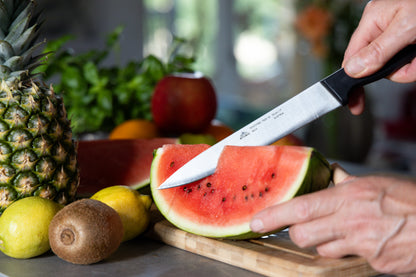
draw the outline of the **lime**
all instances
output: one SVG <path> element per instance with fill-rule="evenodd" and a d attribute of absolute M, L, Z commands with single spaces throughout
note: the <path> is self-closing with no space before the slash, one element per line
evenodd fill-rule
<path fill-rule="evenodd" d="M 213 145 L 217 142 L 215 138 L 212 135 L 208 134 L 201 134 L 183 133 L 179 138 L 180 143 L 183 144 L 204 144 Z"/>
<path fill-rule="evenodd" d="M 118 212 L 123 224 L 124 231 L 123 242 L 132 239 L 145 231 L 150 221 L 150 214 L 149 212 L 152 201 L 150 196 L 141 194 L 137 191 L 127 186 L 112 186 L 103 189 L 94 194 L 91 198 L 92 199 L 98 200 L 108 205 Z"/>
<path fill-rule="evenodd" d="M 22 259 L 34 257 L 42 254 L 50 249 L 48 234 L 48 230 L 50 222 L 54 216 L 63 206 L 51 200 L 35 196 L 21 199 L 14 202 L 4 211 L 0 218 L 0 250 L 5 254 L 14 258 Z"/>

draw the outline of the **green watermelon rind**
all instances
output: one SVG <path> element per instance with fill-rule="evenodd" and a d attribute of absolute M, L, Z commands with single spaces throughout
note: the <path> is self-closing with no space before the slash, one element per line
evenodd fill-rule
<path fill-rule="evenodd" d="M 224 232 L 225 228 L 219 228 L 203 226 L 202 229 L 199 224 L 195 224 L 186 218 L 181 218 L 180 215 L 172 213 L 169 204 L 162 201 L 158 198 L 157 187 L 160 183 L 157 179 L 157 166 L 161 157 L 163 156 L 163 147 L 156 149 L 151 168 L 150 181 L 151 190 L 154 202 L 163 216 L 171 223 L 178 228 L 187 232 L 208 237 L 228 239 L 236 239 L 240 240 L 245 239 L 256 238 L 278 232 L 286 227 L 275 230 L 266 234 L 261 234 L 252 232 L 249 226 L 249 222 L 227 229 L 228 231 Z M 305 163 L 299 172 L 297 180 L 294 184 L 292 189 L 290 189 L 279 203 L 289 200 L 297 196 L 317 191 L 327 187 L 332 177 L 332 171 L 328 162 L 319 152 L 312 148 L 306 147 L 309 151 L 309 158 L 305 159 Z"/>

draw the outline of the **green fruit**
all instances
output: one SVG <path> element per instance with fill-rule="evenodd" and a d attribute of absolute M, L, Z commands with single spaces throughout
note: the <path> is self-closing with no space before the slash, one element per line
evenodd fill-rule
<path fill-rule="evenodd" d="M 5 254 L 14 258 L 22 259 L 34 257 L 42 254 L 50 249 L 48 234 L 49 225 L 52 219 L 62 206 L 51 200 L 33 196 L 16 201 L 9 206 L 0 218 L 0 250 Z"/>
<path fill-rule="evenodd" d="M 179 138 L 179 142 L 182 144 L 202 144 L 213 145 L 217 142 L 215 138 L 211 135 L 201 134 L 183 133 Z"/>

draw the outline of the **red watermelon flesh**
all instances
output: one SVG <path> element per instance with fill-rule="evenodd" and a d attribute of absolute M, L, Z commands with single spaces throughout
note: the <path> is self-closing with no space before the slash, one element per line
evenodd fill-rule
<path fill-rule="evenodd" d="M 214 174 L 198 181 L 175 188 L 161 190 L 157 189 L 170 175 L 189 160 L 210 146 L 204 145 L 166 145 L 157 150 L 151 169 L 151 189 L 154 201 L 163 215 L 173 224 L 179 228 L 189 232 L 208 237 L 243 239 L 262 236 L 250 231 L 249 223 L 254 214 L 265 208 L 290 199 L 298 195 L 322 189 L 328 186 L 331 176 L 331 172 L 328 162 L 312 148 L 293 146 L 226 146 L 223 151 Z"/>
<path fill-rule="evenodd" d="M 121 185 L 129 186 L 135 189 L 138 189 L 149 184 L 150 171 L 154 150 L 166 144 L 177 143 L 177 139 L 171 138 L 156 138 L 152 139 L 136 139 L 114 140 L 104 140 L 78 141 L 78 163 L 80 170 L 80 183 L 77 192 L 80 196 L 90 195 L 108 186 Z"/>

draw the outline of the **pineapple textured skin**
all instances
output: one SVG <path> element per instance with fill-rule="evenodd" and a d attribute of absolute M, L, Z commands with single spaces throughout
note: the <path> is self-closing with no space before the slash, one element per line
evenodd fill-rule
<path fill-rule="evenodd" d="M 62 98 L 54 92 L 52 86 L 48 86 L 39 80 L 32 72 L 40 63 L 41 55 L 36 56 L 35 53 L 43 43 L 37 43 L 39 28 L 39 14 L 35 14 L 35 2 L 30 0 L 0 0 L 0 169 L 0 215 L 13 202 L 22 198 L 35 195 L 54 200 L 59 203 L 66 204 L 74 200 L 79 181 L 79 177 L 76 152 L 76 145 L 72 137 L 70 122 L 67 116 Z"/>

